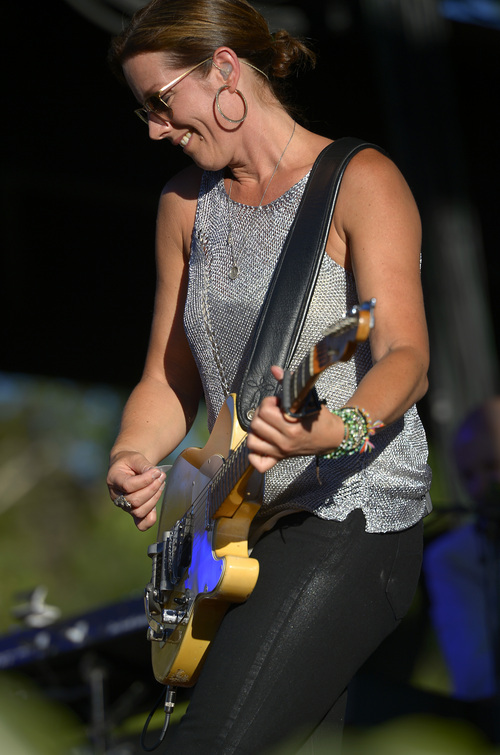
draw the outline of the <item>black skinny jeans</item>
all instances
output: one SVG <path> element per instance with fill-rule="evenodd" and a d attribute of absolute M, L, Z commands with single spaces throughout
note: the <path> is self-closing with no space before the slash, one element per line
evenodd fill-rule
<path fill-rule="evenodd" d="M 166 740 L 165 751 L 183 755 L 265 755 L 281 744 L 287 753 L 294 753 L 305 743 L 305 754 L 309 751 L 307 743 L 322 722 L 338 732 L 343 722 L 347 685 L 355 673 L 380 643 L 398 624 L 410 606 L 418 581 L 422 556 L 423 522 L 401 532 L 377 534 L 366 534 L 364 515 L 357 509 L 344 522 L 326 521 L 305 513 L 284 517 L 257 543 L 252 554 L 260 562 L 260 574 L 256 587 L 246 603 L 233 606 L 228 612 L 217 634 L 185 715 L 179 727 Z"/>

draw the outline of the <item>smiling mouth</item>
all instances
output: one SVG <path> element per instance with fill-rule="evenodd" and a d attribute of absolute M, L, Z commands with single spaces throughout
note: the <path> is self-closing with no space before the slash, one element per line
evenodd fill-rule
<path fill-rule="evenodd" d="M 192 136 L 192 132 L 190 131 L 186 133 L 179 143 L 181 147 L 185 147 L 188 143 L 190 139 Z"/>

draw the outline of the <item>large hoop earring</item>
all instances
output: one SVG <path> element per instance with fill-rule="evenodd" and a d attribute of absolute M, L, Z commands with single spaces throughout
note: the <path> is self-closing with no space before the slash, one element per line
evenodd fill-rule
<path fill-rule="evenodd" d="M 219 101 L 219 97 L 221 92 L 226 89 L 230 89 L 229 85 L 222 85 L 217 91 L 215 96 L 216 106 L 218 111 L 223 118 L 228 121 L 232 123 L 237 124 L 242 123 L 246 119 L 248 112 L 248 105 L 246 100 L 244 96 L 240 90 L 236 89 L 235 91 L 241 99 L 244 105 L 244 111 L 243 116 L 239 119 L 233 119 L 228 117 L 222 110 Z"/>

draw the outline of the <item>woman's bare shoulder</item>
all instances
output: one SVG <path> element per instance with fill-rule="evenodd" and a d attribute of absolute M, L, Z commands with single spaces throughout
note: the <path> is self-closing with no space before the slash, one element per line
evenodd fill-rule
<path fill-rule="evenodd" d="M 411 221 L 411 227 L 419 225 L 418 210 L 413 195 L 402 173 L 392 159 L 384 153 L 372 148 L 362 150 L 353 157 L 346 169 L 338 199 L 338 210 L 337 219 L 345 229 L 378 214 L 383 217 L 389 214 L 392 218 L 392 226 L 396 217 Z"/>
<path fill-rule="evenodd" d="M 407 188 L 406 182 L 400 170 L 387 153 L 373 147 L 368 147 L 361 150 L 352 158 L 347 167 L 343 181 L 343 188 L 353 192 L 366 190 L 370 191 L 375 188 L 379 191 L 399 191 L 403 187 Z"/>
<path fill-rule="evenodd" d="M 195 166 L 191 166 L 174 175 L 165 185 L 160 196 L 157 221 L 157 246 L 158 250 L 164 247 L 165 243 L 173 241 L 175 246 L 185 254 L 189 253 L 190 244 L 202 174 L 201 170 Z"/>

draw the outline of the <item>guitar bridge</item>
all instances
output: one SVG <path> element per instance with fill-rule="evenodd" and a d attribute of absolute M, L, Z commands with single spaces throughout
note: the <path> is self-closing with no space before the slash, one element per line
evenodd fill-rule
<path fill-rule="evenodd" d="M 146 614 L 148 621 L 147 639 L 151 641 L 163 642 L 167 640 L 176 628 L 178 626 L 187 619 L 187 608 L 181 609 L 165 609 L 158 611 L 158 606 L 153 585 L 150 582 L 146 587 L 144 601 Z M 159 616 L 161 613 L 161 620 L 157 620 L 154 616 Z M 190 602 L 186 597 L 186 605 Z"/>

